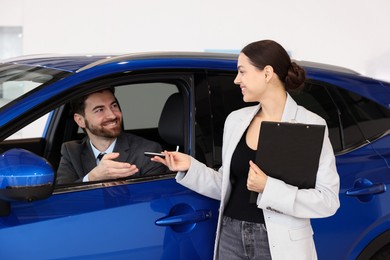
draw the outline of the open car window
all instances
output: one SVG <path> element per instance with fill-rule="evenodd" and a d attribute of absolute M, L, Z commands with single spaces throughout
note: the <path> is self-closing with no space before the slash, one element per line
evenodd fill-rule
<path fill-rule="evenodd" d="M 123 131 L 146 139 L 155 142 L 159 144 L 163 150 L 171 150 L 174 146 L 172 140 L 167 139 L 161 131 L 162 114 L 170 98 L 175 95 L 179 95 L 180 99 L 185 98 L 179 91 L 179 87 L 175 83 L 165 82 L 157 82 L 140 82 L 128 84 L 115 85 L 115 94 L 122 112 L 123 120 Z M 73 115 L 68 105 L 67 111 L 63 114 L 69 114 L 68 119 L 68 123 L 74 127 L 64 127 L 70 131 L 76 130 L 76 134 L 63 134 L 68 137 L 65 141 L 82 140 L 86 135 L 82 129 L 78 127 L 72 119 Z M 168 173 L 167 169 L 163 172 L 159 171 L 155 173 L 150 172 L 144 176 L 149 177 L 149 175 Z M 181 107 L 177 107 L 176 111 L 183 111 L 183 103 L 181 103 Z M 61 157 L 56 159 L 54 157 L 52 161 L 57 160 L 59 166 Z M 175 128 L 183 137 L 183 129 L 180 130 Z M 140 156 L 144 156 L 143 151 L 140 151 Z M 134 178 L 145 177 L 135 175 Z M 61 183 L 61 185 L 74 183 Z M 180 142 L 184 145 L 184 139 Z M 107 182 L 105 180 L 96 182 Z M 137 165 L 138 168 L 143 167 Z"/>

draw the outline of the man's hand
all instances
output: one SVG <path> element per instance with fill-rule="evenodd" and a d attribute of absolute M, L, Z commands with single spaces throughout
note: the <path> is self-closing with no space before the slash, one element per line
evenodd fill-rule
<path fill-rule="evenodd" d="M 98 166 L 96 166 L 90 173 L 89 171 L 88 177 L 89 181 L 93 181 L 109 179 L 114 179 L 127 177 L 132 175 L 138 172 L 140 170 L 136 166 L 128 163 L 114 161 L 115 158 L 119 157 L 119 153 L 111 153 L 104 155 L 100 162 Z"/>
<path fill-rule="evenodd" d="M 249 170 L 247 182 L 247 186 L 248 190 L 262 193 L 264 189 L 267 181 L 268 176 L 254 163 L 251 160 L 249 163 Z"/>

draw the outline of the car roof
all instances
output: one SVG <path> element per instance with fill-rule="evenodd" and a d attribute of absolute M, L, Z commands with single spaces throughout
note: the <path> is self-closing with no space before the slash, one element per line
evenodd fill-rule
<path fill-rule="evenodd" d="M 200 60 L 204 59 L 211 60 L 228 60 L 236 62 L 239 54 L 225 53 L 199 52 L 148 52 L 146 53 L 114 54 L 76 55 L 47 54 L 22 56 L 0 61 L 0 63 L 13 63 L 23 65 L 43 67 L 72 72 L 79 72 L 99 65 L 111 63 L 118 63 L 133 60 L 164 59 L 192 59 Z M 319 63 L 316 62 L 293 60 L 300 65 L 308 69 L 312 68 L 358 75 L 358 73 L 352 70 L 343 67 Z"/>
<path fill-rule="evenodd" d="M 75 72 L 79 69 L 92 63 L 106 59 L 112 58 L 112 55 L 71 55 L 49 54 L 41 54 L 39 55 L 31 55 L 21 56 L 0 61 L 0 63 L 12 63 L 22 65 L 44 67 L 59 70 L 67 71 L 71 72 Z"/>
<path fill-rule="evenodd" d="M 169 69 L 173 68 L 182 69 L 195 69 L 226 70 L 235 71 L 237 64 L 238 54 L 226 53 L 198 52 L 144 52 L 146 53 L 119 54 L 79 55 L 56 55 L 51 54 L 27 56 L 23 56 L 8 60 L 0 61 L 0 63 L 15 64 L 54 69 L 62 71 L 67 71 L 76 74 L 81 74 L 84 72 L 91 72 L 91 75 L 97 75 L 116 71 L 125 70 L 164 69 Z M 314 62 L 294 60 L 305 69 L 308 79 L 322 81 L 354 91 L 362 95 L 367 92 L 367 89 L 379 83 L 382 89 L 377 88 L 377 91 L 384 91 L 385 96 L 376 94 L 365 96 L 383 104 L 387 107 L 389 106 L 388 95 L 390 92 L 390 84 L 388 83 L 365 77 L 354 71 L 346 68 Z M 355 87 L 360 84 L 359 88 Z"/>

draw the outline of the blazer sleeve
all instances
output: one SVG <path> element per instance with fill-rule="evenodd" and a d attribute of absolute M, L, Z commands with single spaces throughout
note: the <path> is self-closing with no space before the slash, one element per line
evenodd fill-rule
<path fill-rule="evenodd" d="M 222 167 L 217 171 L 211 168 L 191 157 L 191 166 L 187 172 L 179 172 L 176 176 L 176 181 L 180 184 L 198 193 L 203 195 L 217 200 L 221 200 L 222 174 Z"/>
<path fill-rule="evenodd" d="M 78 164 L 80 169 L 81 163 L 80 156 L 81 152 L 74 144 L 72 149 L 69 147 L 73 145 L 70 143 L 63 143 L 61 149 L 61 158 L 57 172 L 56 184 L 67 184 L 75 182 L 82 182 L 83 175 L 81 178 L 77 172 L 81 170 L 74 167 Z"/>
<path fill-rule="evenodd" d="M 323 145 L 320 157 L 319 168 L 317 174 L 316 184 L 314 189 L 299 189 L 280 180 L 270 177 L 269 176 L 263 193 L 260 193 L 257 200 L 258 207 L 264 210 L 270 210 L 300 218 L 318 218 L 331 216 L 336 212 L 340 205 L 339 200 L 339 176 L 337 172 L 334 153 L 332 146 L 328 137 L 328 130 L 326 126 Z M 327 123 L 321 121 L 322 125 Z"/>

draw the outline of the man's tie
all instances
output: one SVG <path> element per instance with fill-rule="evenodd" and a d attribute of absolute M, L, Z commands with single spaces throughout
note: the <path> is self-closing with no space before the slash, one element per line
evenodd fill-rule
<path fill-rule="evenodd" d="M 99 161 L 100 162 L 103 157 L 106 153 L 100 153 L 97 157 L 97 158 Z"/>

